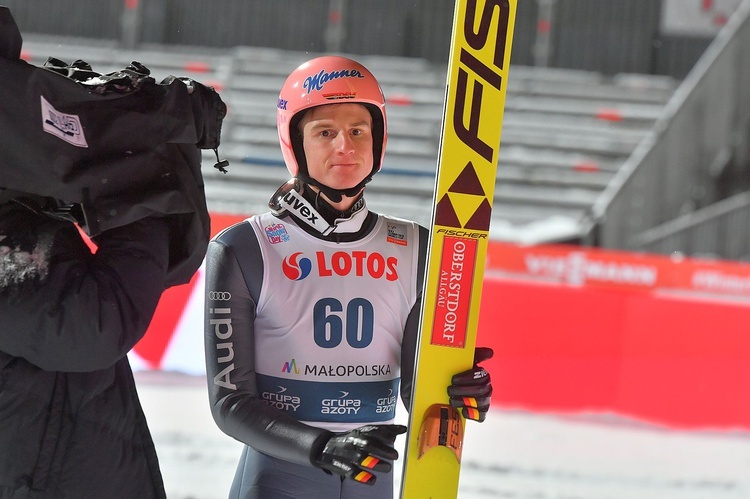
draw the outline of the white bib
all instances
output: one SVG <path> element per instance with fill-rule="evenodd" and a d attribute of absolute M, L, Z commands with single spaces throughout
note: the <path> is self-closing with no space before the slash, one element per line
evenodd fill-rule
<path fill-rule="evenodd" d="M 336 431 L 343 431 L 369 423 L 392 421 L 395 415 L 400 369 L 401 342 L 407 317 L 416 301 L 418 254 L 418 227 L 415 223 L 380 215 L 372 232 L 358 241 L 337 243 L 319 240 L 303 231 L 290 218 L 280 219 L 269 213 L 248 219 L 261 245 L 264 271 L 255 324 L 256 346 L 256 371 L 261 395 L 265 400 L 300 420 Z"/>

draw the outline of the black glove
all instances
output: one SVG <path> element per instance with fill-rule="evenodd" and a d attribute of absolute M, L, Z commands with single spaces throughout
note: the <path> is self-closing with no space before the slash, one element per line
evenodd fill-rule
<path fill-rule="evenodd" d="M 460 408 L 463 416 L 467 419 L 483 422 L 490 407 L 492 388 L 490 376 L 486 370 L 477 364 L 483 361 L 490 359 L 494 353 L 492 349 L 484 347 L 476 347 L 473 368 L 453 376 L 452 383 L 448 388 L 448 393 L 451 405 L 456 408 Z"/>
<path fill-rule="evenodd" d="M 402 425 L 367 425 L 342 434 L 333 435 L 326 444 L 321 454 L 315 459 L 314 464 L 329 473 L 333 473 L 347 477 L 359 482 L 371 485 L 375 483 L 377 477 L 371 472 L 389 472 L 392 466 L 391 462 L 398 458 L 398 452 L 393 446 L 397 436 L 406 432 L 407 428 Z"/>

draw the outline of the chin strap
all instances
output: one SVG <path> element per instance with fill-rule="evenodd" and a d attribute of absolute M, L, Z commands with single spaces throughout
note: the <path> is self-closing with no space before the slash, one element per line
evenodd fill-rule
<path fill-rule="evenodd" d="M 269 207 L 274 214 L 278 215 L 286 211 L 291 213 L 308 225 L 312 227 L 322 234 L 327 235 L 333 232 L 337 226 L 330 225 L 306 199 L 301 195 L 302 189 L 302 184 L 299 179 L 293 178 L 281 186 L 272 197 L 269 202 Z"/>
<path fill-rule="evenodd" d="M 298 176 L 299 179 L 306 184 L 312 185 L 316 187 L 332 201 L 332 202 L 337 203 L 341 201 L 343 196 L 352 197 L 356 196 L 361 190 L 372 178 L 372 174 L 367 177 L 353 187 L 346 189 L 335 189 L 325 185 L 312 178 L 309 177 L 306 173 L 300 172 Z"/>

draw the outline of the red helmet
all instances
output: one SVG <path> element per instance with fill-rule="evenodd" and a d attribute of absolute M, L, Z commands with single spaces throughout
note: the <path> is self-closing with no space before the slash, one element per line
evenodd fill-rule
<path fill-rule="evenodd" d="M 354 60 L 338 56 L 323 56 L 303 63 L 290 74 L 282 87 L 277 104 L 277 125 L 282 153 L 288 170 L 293 177 L 307 176 L 307 166 L 302 145 L 301 137 L 297 130 L 297 126 L 303 111 L 316 106 L 339 103 L 359 103 L 365 105 L 372 115 L 373 123 L 373 170 L 366 180 L 381 169 L 387 136 L 384 96 L 378 82 L 369 70 Z"/>

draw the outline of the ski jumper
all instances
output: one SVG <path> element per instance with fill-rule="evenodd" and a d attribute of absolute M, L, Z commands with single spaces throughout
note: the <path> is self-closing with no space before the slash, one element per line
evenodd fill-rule
<path fill-rule="evenodd" d="M 310 462 L 334 432 L 344 432 L 364 425 L 393 423 L 399 390 L 408 407 L 418 328 L 427 231 L 416 223 L 369 212 L 361 198 L 358 210 L 348 218 L 336 220 L 336 230 L 325 237 L 294 215 L 267 213 L 252 217 L 221 232 L 210 242 L 207 255 L 205 340 L 210 401 L 215 422 L 227 434 L 246 444 L 232 489 L 232 497 L 301 497 L 370 497 L 392 497 L 392 473 L 371 487 L 324 473 Z"/>

